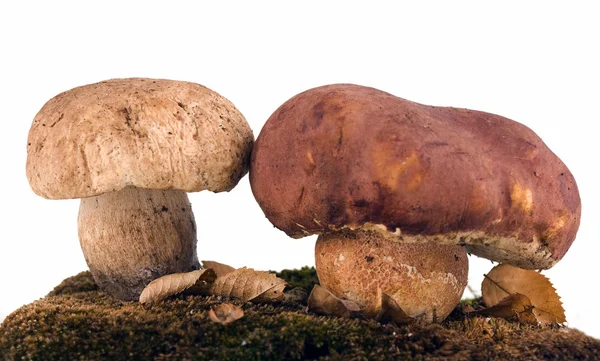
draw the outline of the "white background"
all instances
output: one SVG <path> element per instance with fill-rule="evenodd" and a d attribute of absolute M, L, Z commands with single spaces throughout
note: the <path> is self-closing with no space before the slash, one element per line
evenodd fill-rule
<path fill-rule="evenodd" d="M 0 4 L 0 190 L 0 319 L 23 304 L 42 297 L 63 279 L 86 269 L 76 233 L 78 200 L 50 201 L 34 195 L 25 177 L 26 139 L 33 116 L 50 97 L 73 87 L 111 78 L 138 76 L 187 80 L 203 84 L 227 97 L 245 114 L 256 136 L 271 113 L 283 102 L 300 91 L 327 83 L 348 82 L 372 86 L 411 100 L 427 104 L 470 108 L 500 114 L 528 125 L 562 158 L 576 177 L 583 202 L 583 216 L 578 237 L 566 257 L 550 271 L 546 271 L 562 297 L 570 325 L 600 338 L 600 315 L 597 298 L 599 244 L 597 226 L 600 216 L 598 141 L 596 130 L 600 94 L 599 13 L 592 2 L 500 2 L 494 6 L 476 2 L 422 2 L 416 6 L 402 6 L 372 1 L 362 3 L 288 2 L 219 2 L 210 6 L 171 1 L 158 6 L 148 2 L 123 2 L 73 3 L 45 2 L 35 3 L 11 1 Z M 271 226 L 255 202 L 246 176 L 233 192 L 216 194 L 206 192 L 190 194 L 199 230 L 198 256 L 234 265 L 275 270 L 313 265 L 314 238 L 293 240 Z M 470 285 L 478 291 L 483 273 L 493 267 L 489 261 L 471 257 Z"/>

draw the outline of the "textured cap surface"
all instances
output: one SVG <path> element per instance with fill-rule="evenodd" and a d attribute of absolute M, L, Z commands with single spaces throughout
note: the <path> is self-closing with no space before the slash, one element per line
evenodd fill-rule
<path fill-rule="evenodd" d="M 178 189 L 190 192 L 208 189 L 215 192 L 231 190 L 247 171 L 250 152 L 253 141 L 253 134 L 243 115 L 226 99 L 210 89 L 197 84 L 179 81 L 133 78 L 110 80 L 75 88 L 58 95 L 46 103 L 35 117 L 28 136 L 27 176 L 33 190 L 43 197 L 56 199 L 89 197 L 131 186 L 154 189 Z"/>
<path fill-rule="evenodd" d="M 500 116 L 473 110 L 428 106 L 411 102 L 372 88 L 345 84 L 339 84 L 312 89 L 291 98 L 272 114 L 257 139 L 252 155 L 250 181 L 254 195 L 268 219 L 278 228 L 295 237 L 337 229 L 376 226 L 397 234 L 400 241 L 466 244 L 469 251 L 480 256 L 526 268 L 548 268 L 562 258 L 574 240 L 579 224 L 581 208 L 578 190 L 573 176 L 559 158 L 553 154 L 537 135 L 524 125 Z"/>

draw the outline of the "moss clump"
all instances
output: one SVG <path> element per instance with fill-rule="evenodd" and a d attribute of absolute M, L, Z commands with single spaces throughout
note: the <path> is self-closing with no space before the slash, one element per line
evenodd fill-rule
<path fill-rule="evenodd" d="M 281 278 L 286 280 L 290 287 L 294 288 L 298 287 L 306 290 L 309 295 L 315 284 L 319 283 L 318 277 L 316 271 L 314 267 L 309 267 L 305 266 L 298 270 L 282 270 L 281 272 L 277 272 L 276 275 Z"/>
<path fill-rule="evenodd" d="M 146 309 L 136 302 L 127 302 L 111 299 L 96 289 L 89 273 L 85 272 L 66 280 L 46 297 L 23 307 L 10 315 L 0 327 L 0 360 L 176 360 L 460 360 L 519 359 L 526 360 L 549 359 L 568 359 L 593 360 L 600 359 L 600 341 L 589 337 L 578 331 L 562 327 L 537 327 L 496 319 L 467 316 L 458 308 L 442 325 L 412 324 L 399 327 L 379 324 L 373 321 L 317 316 L 305 312 L 305 306 L 299 303 L 259 304 L 231 302 L 243 306 L 245 317 L 227 326 L 211 322 L 207 315 L 208 309 L 222 301 L 215 297 L 179 296 Z M 288 271 L 280 273 L 295 287 L 309 278 L 310 268 L 296 272 Z"/>
<path fill-rule="evenodd" d="M 76 293 L 80 293 L 99 290 L 98 286 L 95 282 L 88 270 L 77 275 L 66 279 L 53 289 L 47 296 L 53 296 L 66 295 Z"/>

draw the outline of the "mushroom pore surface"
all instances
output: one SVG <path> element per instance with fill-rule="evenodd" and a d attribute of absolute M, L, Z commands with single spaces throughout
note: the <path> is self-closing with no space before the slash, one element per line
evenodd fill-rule
<path fill-rule="evenodd" d="M 81 199 L 78 221 L 78 229 L 81 246 L 87 263 L 95 280 L 103 291 L 114 297 L 125 300 L 135 300 L 147 284 L 154 279 L 170 273 L 185 272 L 200 268 L 196 253 L 196 227 L 192 210 L 186 192 L 178 190 L 155 190 L 132 187 L 127 187 L 119 191 Z"/>
<path fill-rule="evenodd" d="M 323 234 L 318 237 L 315 250 L 315 261 L 320 284 L 338 297 L 356 302 L 369 316 L 374 316 L 378 313 L 379 290 L 393 298 L 408 316 L 421 318 L 429 322 L 440 322 L 448 316 L 460 300 L 467 283 L 468 269 L 468 260 L 465 247 L 454 245 L 442 245 L 431 243 L 401 243 L 379 231 L 367 230 L 347 230 Z"/>

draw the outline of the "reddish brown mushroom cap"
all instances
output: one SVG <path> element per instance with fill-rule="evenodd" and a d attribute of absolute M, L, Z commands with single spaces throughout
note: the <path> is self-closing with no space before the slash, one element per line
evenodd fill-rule
<path fill-rule="evenodd" d="M 524 268 L 550 268 L 564 256 L 574 239 L 579 225 L 581 208 L 578 190 L 572 174 L 533 131 L 521 124 L 500 116 L 473 110 L 429 106 L 411 102 L 372 88 L 346 84 L 339 84 L 315 88 L 294 96 L 275 111 L 266 123 L 255 143 L 251 161 L 250 181 L 254 195 L 269 220 L 278 228 L 295 237 L 347 228 L 355 229 L 382 225 L 390 232 L 395 232 L 400 240 L 446 244 L 466 244 L 469 252 L 497 261 L 511 263 Z"/>

